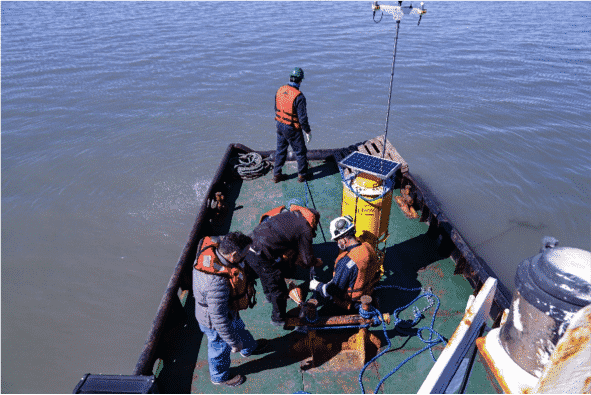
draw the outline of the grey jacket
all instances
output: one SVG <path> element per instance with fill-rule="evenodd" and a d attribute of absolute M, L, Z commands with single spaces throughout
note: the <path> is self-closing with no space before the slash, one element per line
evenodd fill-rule
<path fill-rule="evenodd" d="M 238 347 L 240 340 L 231 324 L 233 320 L 237 317 L 237 312 L 229 310 L 229 299 L 231 290 L 229 280 L 223 277 L 199 271 L 193 268 L 193 291 L 195 299 L 195 316 L 200 325 L 215 330 L 226 343 L 232 347 Z M 223 260 L 224 264 L 229 264 L 219 255 L 216 250 L 216 255 Z"/>

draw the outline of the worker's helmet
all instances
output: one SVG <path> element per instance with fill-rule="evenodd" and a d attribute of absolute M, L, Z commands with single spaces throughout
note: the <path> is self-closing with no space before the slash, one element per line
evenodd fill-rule
<path fill-rule="evenodd" d="M 299 67 L 295 67 L 291 73 L 290 75 L 290 79 L 301 80 L 305 79 L 304 78 L 304 71 Z"/>
<path fill-rule="evenodd" d="M 348 215 L 341 217 L 335 218 L 330 224 L 331 240 L 336 240 L 344 236 L 356 233 L 355 232 L 355 226 L 353 222 L 353 218 Z"/>

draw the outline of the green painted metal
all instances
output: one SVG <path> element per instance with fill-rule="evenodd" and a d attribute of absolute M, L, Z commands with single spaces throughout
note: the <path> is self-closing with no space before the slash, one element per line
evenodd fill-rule
<path fill-rule="evenodd" d="M 271 305 L 265 299 L 261 286 L 257 284 L 257 306 L 240 314 L 255 338 L 270 339 L 270 349 L 265 354 L 244 358 L 238 354 L 232 354 L 232 371 L 247 375 L 247 381 L 236 389 L 213 385 L 210 381 L 207 360 L 207 340 L 199 331 L 193 315 L 195 311 L 191 297 L 181 299 L 187 314 L 187 324 L 169 331 L 165 342 L 166 356 L 155 368 L 161 392 L 228 393 L 295 393 L 302 390 L 311 393 L 359 393 L 359 363 L 352 360 L 350 364 L 345 359 L 336 367 L 329 362 L 310 369 L 301 369 L 300 364 L 306 357 L 289 352 L 291 347 L 305 335 L 270 325 Z M 436 242 L 427 235 L 428 225 L 417 220 L 408 220 L 393 201 L 389 225 L 389 237 L 386 242 L 385 275 L 380 283 L 412 288 L 429 288 L 442 300 L 434 328 L 446 338 L 450 338 L 462 318 L 467 301 L 474 289 L 461 275 L 454 275 L 454 261 L 438 255 Z M 249 233 L 258 223 L 260 215 L 272 208 L 296 199 L 312 208 L 312 202 L 306 184 L 298 182 L 295 163 L 287 162 L 283 172 L 290 175 L 287 181 L 274 184 L 270 174 L 252 181 L 235 181 L 234 190 L 226 197 L 232 209 L 226 220 L 218 226 L 219 231 L 238 231 Z M 321 224 L 327 237 L 326 243 L 319 230 L 314 241 L 316 254 L 327 264 L 318 274 L 322 280 L 330 279 L 338 249 L 328 236 L 329 222 L 341 214 L 342 182 L 336 163 L 329 161 L 310 162 L 312 180 L 308 183 L 316 207 L 321 213 Z M 381 379 L 406 358 L 425 346 L 411 330 L 400 333 L 391 324 L 386 332 L 392 343 L 391 350 L 366 369 L 363 380 L 366 392 L 372 393 Z M 434 363 L 429 352 L 426 351 L 410 361 L 384 383 L 378 393 L 412 393 L 417 391 Z M 413 300 L 420 293 L 388 289 L 376 291 L 381 312 L 390 313 Z M 470 393 L 495 392 L 477 356 L 474 370 L 466 391 Z M 434 309 L 424 312 L 425 317 L 417 326 L 429 326 Z M 381 326 L 370 329 L 386 345 Z M 411 309 L 400 314 L 401 319 L 413 319 L 413 314 Z M 436 358 L 445 345 L 441 344 L 432 349 Z M 425 308 L 429 302 L 424 298 L 417 303 L 418 308 Z M 307 280 L 307 273 L 296 276 L 296 283 Z M 297 307 L 290 299 L 287 310 Z"/>

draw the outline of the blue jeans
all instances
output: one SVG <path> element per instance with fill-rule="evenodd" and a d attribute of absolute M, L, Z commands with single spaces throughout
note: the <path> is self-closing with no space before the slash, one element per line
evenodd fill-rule
<path fill-rule="evenodd" d="M 230 369 L 230 358 L 231 348 L 219 335 L 215 329 L 207 328 L 199 324 L 201 330 L 207 336 L 208 342 L 208 358 L 211 381 L 217 383 L 225 381 L 231 378 L 229 371 Z M 257 346 L 257 342 L 246 328 L 244 323 L 239 316 L 230 323 L 244 345 L 241 354 L 245 357 L 250 356 Z"/>
<path fill-rule="evenodd" d="M 302 129 L 296 129 L 277 121 L 277 146 L 275 158 L 274 175 L 278 175 L 282 173 L 282 168 L 286 161 L 289 144 L 291 146 L 296 157 L 298 166 L 298 174 L 304 176 L 307 174 L 308 167 L 307 156 L 307 148 L 305 143 Z"/>

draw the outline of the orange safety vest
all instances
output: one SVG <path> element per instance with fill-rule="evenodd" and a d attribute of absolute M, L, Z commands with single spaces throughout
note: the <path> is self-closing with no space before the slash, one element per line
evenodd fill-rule
<path fill-rule="evenodd" d="M 311 220 L 315 219 L 314 213 L 305 207 L 299 206 L 292 204 L 289 211 L 298 211 L 302 214 L 309 224 Z M 300 256 L 297 256 L 297 251 L 292 249 L 287 251 L 283 253 L 282 257 L 283 261 L 290 265 L 294 264 Z M 267 219 L 276 215 L 284 211 L 287 211 L 286 207 L 283 205 L 270 210 L 262 215 L 259 223 L 261 223 Z"/>
<path fill-rule="evenodd" d="M 299 211 L 306 220 L 312 228 L 315 223 L 317 226 L 317 221 L 316 217 L 312 211 L 308 208 L 292 204 L 291 203 L 289 211 L 296 212 L 294 211 Z M 270 210 L 262 215 L 260 219 L 259 223 L 261 223 L 268 218 L 277 215 L 282 212 L 287 210 L 285 206 L 283 205 Z"/>
<path fill-rule="evenodd" d="M 254 282 L 249 282 L 245 271 L 243 267 L 225 266 L 218 257 L 215 252 L 219 245 L 209 237 L 205 237 L 200 244 L 200 249 L 198 257 L 194 266 L 195 269 L 209 274 L 225 277 L 229 280 L 231 289 L 230 294 L 230 301 L 229 305 L 230 309 L 236 311 L 243 310 L 254 307 L 256 303 Z"/>
<path fill-rule="evenodd" d="M 358 269 L 357 277 L 353 287 L 348 289 L 344 300 L 335 299 L 335 303 L 340 306 L 349 309 L 353 306 L 353 303 L 359 300 L 361 296 L 366 295 L 371 296 L 375 285 L 380 279 L 379 263 L 377 255 L 374 248 L 368 242 L 362 242 L 360 245 L 349 251 L 342 251 L 335 260 L 335 264 L 343 258 L 347 256 L 355 263 Z"/>
<path fill-rule="evenodd" d="M 297 114 L 294 104 L 295 104 L 295 100 L 301 93 L 298 89 L 289 85 L 284 85 L 277 90 L 276 97 L 276 115 L 275 120 L 298 129 L 300 128 L 299 120 Z"/>
<path fill-rule="evenodd" d="M 259 224 L 261 223 L 268 218 L 277 215 L 283 211 L 288 209 L 283 205 L 281 206 L 280 206 L 270 210 L 262 215 L 260 218 Z"/>

